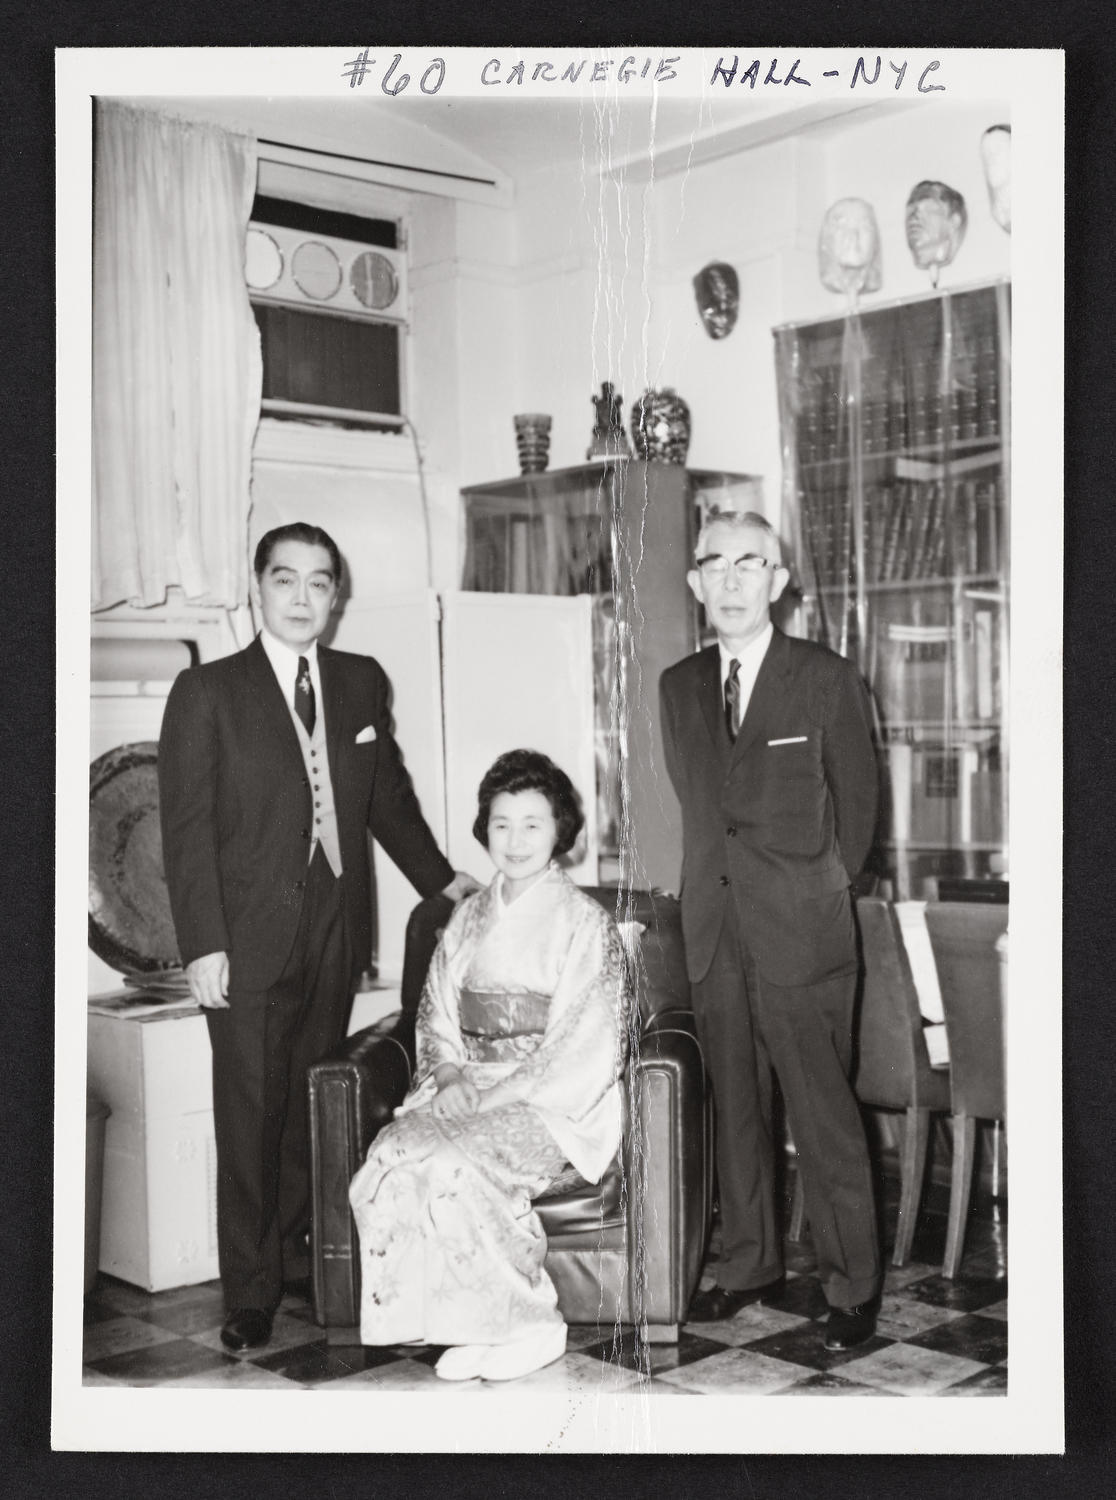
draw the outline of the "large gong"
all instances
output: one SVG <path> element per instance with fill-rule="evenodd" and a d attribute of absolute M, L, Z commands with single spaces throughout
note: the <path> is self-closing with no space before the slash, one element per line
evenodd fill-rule
<path fill-rule="evenodd" d="M 145 987 L 172 982 L 182 983 L 181 968 L 164 871 L 159 814 L 156 742 L 145 741 L 118 746 L 94 760 L 90 772 L 89 880 L 89 945 L 101 959 L 133 981 L 142 978 Z"/>

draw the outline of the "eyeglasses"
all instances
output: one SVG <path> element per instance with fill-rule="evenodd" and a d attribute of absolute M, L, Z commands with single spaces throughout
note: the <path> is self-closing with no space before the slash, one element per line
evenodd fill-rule
<path fill-rule="evenodd" d="M 769 568 L 776 571 L 782 564 L 760 554 L 747 553 L 733 560 L 731 565 L 737 578 L 750 573 L 759 573 Z M 730 565 L 729 559 L 719 554 L 712 554 L 697 560 L 696 565 L 704 579 L 720 582 L 727 577 Z"/>

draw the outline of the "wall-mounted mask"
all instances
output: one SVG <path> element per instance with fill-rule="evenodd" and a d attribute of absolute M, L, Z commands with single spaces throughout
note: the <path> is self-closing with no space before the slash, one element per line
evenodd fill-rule
<path fill-rule="evenodd" d="M 712 339 L 719 340 L 731 333 L 737 321 L 739 310 L 739 280 L 736 270 L 729 264 L 722 262 L 711 262 L 692 278 L 698 310 L 705 330 Z"/>
<path fill-rule="evenodd" d="M 963 196 L 943 182 L 924 180 L 913 188 L 906 204 L 906 238 L 917 267 L 930 270 L 932 283 L 936 288 L 939 269 L 953 261 L 962 243 L 967 226 L 967 212 Z"/>
<path fill-rule="evenodd" d="M 981 154 L 989 195 L 991 210 L 995 222 L 1007 232 L 1011 232 L 1011 128 L 1007 125 L 995 125 L 984 132 L 981 141 Z"/>
<path fill-rule="evenodd" d="M 836 201 L 827 211 L 822 222 L 818 245 L 819 275 L 824 286 L 831 291 L 847 293 L 854 308 L 861 292 L 876 292 L 882 284 L 879 231 L 873 208 L 867 201 L 857 198 L 844 198 Z"/>

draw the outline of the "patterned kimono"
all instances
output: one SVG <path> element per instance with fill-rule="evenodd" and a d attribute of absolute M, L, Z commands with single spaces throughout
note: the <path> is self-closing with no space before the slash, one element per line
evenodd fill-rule
<path fill-rule="evenodd" d="M 506 1342 L 560 1320 L 554 1287 L 544 1269 L 546 1235 L 530 1202 L 560 1177 L 598 1182 L 619 1145 L 621 1126 L 620 1078 L 626 1054 L 629 997 L 621 938 L 611 917 L 553 864 L 542 878 L 510 904 L 505 902 L 503 876 L 456 907 L 435 953 L 418 1013 L 416 1081 L 393 1121 L 378 1135 L 349 1192 L 361 1240 L 362 1290 L 361 1334 L 363 1343 L 481 1344 Z M 436 1092 L 434 1069 L 452 1062 L 482 1091 L 500 1081 L 513 1099 L 461 1122 L 435 1119 L 430 1109 Z"/>

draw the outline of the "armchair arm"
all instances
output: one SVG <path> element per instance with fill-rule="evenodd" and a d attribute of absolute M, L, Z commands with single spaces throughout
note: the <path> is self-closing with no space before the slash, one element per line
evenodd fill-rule
<path fill-rule="evenodd" d="M 391 1017 L 349 1037 L 308 1070 L 308 1093 L 312 1210 L 312 1282 L 316 1321 L 327 1326 L 353 1326 L 360 1318 L 359 1246 L 348 1200 L 349 1185 L 377 1132 L 388 1122 L 407 1092 L 412 1072 L 413 1024 L 403 1017 Z"/>
<path fill-rule="evenodd" d="M 700 1274 L 711 1215 L 713 1174 L 711 1108 L 705 1070 L 690 1011 L 681 1008 L 659 1011 L 642 1033 L 635 1091 L 633 1129 L 629 1134 L 626 1167 L 638 1189 L 629 1198 L 629 1243 L 643 1259 L 633 1284 L 642 1287 L 642 1314 L 648 1325 L 675 1325 L 682 1320 Z"/>

